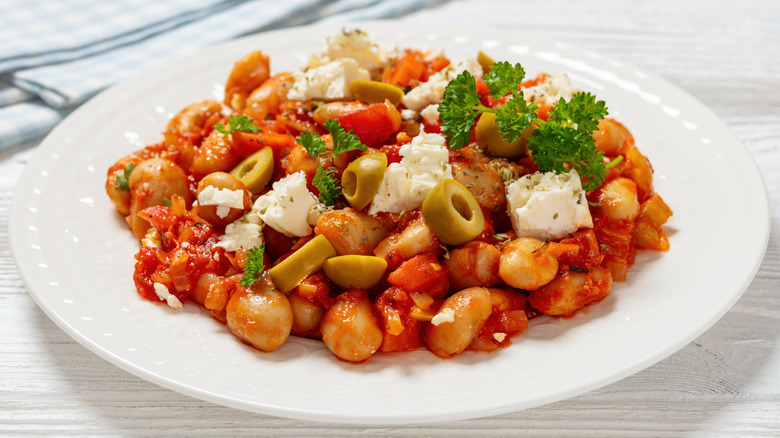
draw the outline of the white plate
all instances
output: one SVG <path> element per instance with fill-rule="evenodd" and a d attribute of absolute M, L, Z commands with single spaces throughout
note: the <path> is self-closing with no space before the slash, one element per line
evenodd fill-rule
<path fill-rule="evenodd" d="M 378 42 L 397 42 L 400 46 L 443 48 L 455 60 L 482 50 L 496 58 L 522 62 L 529 74 L 568 72 L 576 87 L 594 92 L 607 102 L 611 114 L 629 126 L 641 151 L 652 159 L 656 188 L 675 212 L 667 227 L 672 250 L 665 254 L 641 252 L 627 282 L 616 284 L 608 298 L 571 319 L 538 318 L 510 347 L 491 355 L 468 352 L 450 360 L 441 360 L 426 351 L 376 355 L 367 363 L 356 366 L 337 361 L 320 342 L 292 338 L 275 353 L 265 354 L 244 346 L 204 311 L 189 303 L 182 312 L 143 300 L 135 293 L 131 277 L 137 245 L 103 192 L 105 170 L 121 156 L 159 138 L 169 116 L 191 102 L 216 97 L 235 60 L 258 48 L 271 55 L 274 72 L 297 69 L 319 47 L 322 39 L 340 30 L 340 25 L 271 32 L 239 40 L 167 64 L 106 91 L 77 110 L 45 139 L 16 186 L 11 219 L 12 246 L 19 268 L 34 299 L 56 324 L 89 349 L 125 370 L 170 389 L 219 404 L 272 415 L 334 422 L 392 424 L 461 419 L 503 413 L 561 400 L 606 385 L 652 365 L 683 347 L 715 323 L 744 292 L 761 262 L 768 238 L 769 222 L 767 194 L 759 172 L 748 152 L 717 117 L 682 90 L 652 75 L 600 56 L 515 32 L 427 25 L 423 28 L 390 22 L 359 23 Z"/>

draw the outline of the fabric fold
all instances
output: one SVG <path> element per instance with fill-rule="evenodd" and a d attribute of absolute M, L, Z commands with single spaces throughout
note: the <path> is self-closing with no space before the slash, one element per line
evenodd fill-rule
<path fill-rule="evenodd" d="M 394 18 L 443 3 L 448 0 L 287 0 L 283 2 L 275 0 L 130 0 L 111 2 L 100 0 L 76 0 L 57 3 L 55 9 L 47 10 L 37 19 L 31 15 L 36 8 L 44 11 L 42 0 L 32 0 L 13 8 L 2 20 L 14 22 L 10 27 L 0 21 L 0 40 L 13 42 L 0 49 L 0 134 L 0 148 L 30 140 L 49 131 L 68 113 L 104 89 L 165 62 L 238 37 L 279 28 L 323 22 L 335 23 L 371 19 Z M 50 23 L 40 23 L 48 17 Z"/>

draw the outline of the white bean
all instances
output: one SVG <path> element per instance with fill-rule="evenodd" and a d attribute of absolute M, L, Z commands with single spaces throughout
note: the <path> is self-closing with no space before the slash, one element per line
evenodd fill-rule
<path fill-rule="evenodd" d="M 510 242 L 503 248 L 499 266 L 499 275 L 506 284 L 519 289 L 532 290 L 536 289 L 551 281 L 555 276 L 558 270 L 558 262 L 557 258 L 545 252 L 545 242 L 529 237 L 521 237 Z"/>
<path fill-rule="evenodd" d="M 338 296 L 335 303 L 326 311 L 321 322 L 322 339 L 334 355 L 341 359 L 352 362 L 361 362 L 367 360 L 380 348 L 383 338 L 383 334 L 372 303 L 364 290 L 353 289 Z"/>
<path fill-rule="evenodd" d="M 424 329 L 423 341 L 435 355 L 446 358 L 454 356 L 465 350 L 472 341 L 492 312 L 491 295 L 487 288 L 473 287 L 458 292 L 447 298 L 433 320 Z M 441 315 L 442 322 L 437 321 L 437 315 Z"/>
<path fill-rule="evenodd" d="M 270 352 L 280 347 L 287 339 L 291 331 L 293 320 L 293 312 L 289 301 L 285 295 L 268 286 L 262 286 L 249 289 L 239 285 L 231 296 L 226 308 L 226 325 L 232 333 L 243 341 L 260 350 Z"/>
<path fill-rule="evenodd" d="M 164 158 L 151 158 L 140 163 L 134 168 L 129 178 L 129 183 L 131 198 L 131 203 L 129 223 L 133 231 L 139 239 L 143 237 L 151 226 L 146 220 L 138 217 L 138 213 L 144 209 L 156 205 L 163 205 L 166 199 L 170 200 L 175 195 L 181 196 L 189 206 L 190 201 L 190 195 L 186 173 L 176 164 Z"/>
<path fill-rule="evenodd" d="M 619 177 L 604 184 L 601 189 L 598 199 L 600 205 L 599 210 L 607 217 L 611 219 L 620 220 L 634 221 L 639 214 L 640 205 L 638 201 L 637 186 L 635 182 L 627 178 Z"/>
<path fill-rule="evenodd" d="M 287 295 L 292 307 L 293 317 L 293 323 L 291 333 L 292 335 L 311 338 L 318 338 L 321 336 L 320 331 L 320 324 L 326 309 L 320 304 L 311 301 L 301 297 L 296 288 L 293 292 Z"/>

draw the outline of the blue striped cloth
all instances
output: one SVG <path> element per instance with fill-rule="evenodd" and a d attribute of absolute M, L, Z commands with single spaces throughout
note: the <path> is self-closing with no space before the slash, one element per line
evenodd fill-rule
<path fill-rule="evenodd" d="M 34 139 L 48 132 L 71 111 L 100 91 L 135 74 L 169 60 L 230 39 L 261 31 L 317 22 L 343 22 L 359 20 L 397 17 L 443 3 L 448 0 L 119 0 L 17 0 L 8 5 L 0 5 L 0 129 L 0 149 Z"/>

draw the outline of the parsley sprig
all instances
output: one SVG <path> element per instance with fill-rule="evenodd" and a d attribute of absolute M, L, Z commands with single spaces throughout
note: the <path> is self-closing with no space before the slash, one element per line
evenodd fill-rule
<path fill-rule="evenodd" d="M 304 147 L 305 150 L 307 151 L 311 158 L 315 158 L 320 155 L 326 152 L 326 144 L 319 135 L 307 130 L 300 135 L 296 140 L 296 143 Z"/>
<path fill-rule="evenodd" d="M 116 188 L 125 191 L 130 191 L 129 181 L 129 177 L 135 167 L 134 163 L 129 163 L 123 171 L 123 176 L 116 175 L 114 182 Z"/>
<path fill-rule="evenodd" d="M 228 125 L 227 127 L 222 124 L 215 124 L 214 129 L 226 136 L 236 131 L 249 132 L 261 132 L 261 130 L 255 123 L 253 119 L 243 114 L 236 115 L 231 115 L 228 120 Z"/>
<path fill-rule="evenodd" d="M 597 101 L 594 95 L 589 93 L 575 93 L 568 102 L 562 98 L 553 108 L 547 121 L 541 123 L 529 140 L 529 145 L 534 161 L 542 171 L 553 171 L 557 173 L 567 173 L 571 168 L 577 171 L 582 181 L 583 187 L 588 192 L 594 190 L 604 182 L 607 172 L 602 152 L 597 152 L 592 133 L 597 129 L 599 121 L 607 115 L 608 111 L 604 101 Z"/>
<path fill-rule="evenodd" d="M 351 130 L 347 132 L 343 126 L 335 119 L 331 119 L 324 123 L 324 127 L 331 133 L 333 141 L 333 156 L 334 158 L 342 153 L 353 150 L 365 151 L 368 147 L 362 143 L 356 134 Z"/>
<path fill-rule="evenodd" d="M 469 142 L 476 117 L 483 113 L 494 113 L 502 137 L 509 142 L 513 142 L 522 135 L 523 131 L 530 127 L 536 118 L 537 104 L 527 103 L 519 86 L 525 76 L 525 71 L 519 63 L 512 65 L 505 61 L 493 64 L 490 71 L 485 75 L 484 80 L 492 97 L 496 98 L 511 95 L 502 107 L 493 108 L 482 105 L 476 86 L 476 80 L 468 71 L 464 71 L 448 84 L 445 90 L 442 102 L 438 106 L 442 131 L 447 138 L 448 147 L 453 150 L 459 150 Z"/>
<path fill-rule="evenodd" d="M 318 199 L 327 206 L 335 206 L 337 198 L 341 193 L 341 189 L 338 181 L 333 175 L 336 169 L 332 167 L 325 170 L 320 164 L 317 169 L 314 177 L 312 183 L 319 191 Z"/>
<path fill-rule="evenodd" d="M 320 161 L 316 170 L 312 183 L 319 191 L 318 199 L 327 206 L 335 206 L 338 197 L 341 193 L 341 187 L 334 175 L 336 170 L 332 167 L 325 169 Z M 366 150 L 367 146 L 363 144 L 358 137 L 352 130 L 348 131 L 335 120 L 329 120 L 322 125 L 331 133 L 333 144 L 331 159 L 345 152 L 353 150 Z M 327 149 L 325 141 L 318 135 L 307 130 L 296 139 L 296 143 L 302 146 L 312 158 L 316 158 L 325 153 Z"/>
<path fill-rule="evenodd" d="M 245 287 L 250 287 L 261 278 L 264 268 L 264 262 L 263 260 L 265 248 L 265 243 L 250 249 L 247 253 L 247 259 L 244 265 L 244 272 L 239 284 Z"/>

